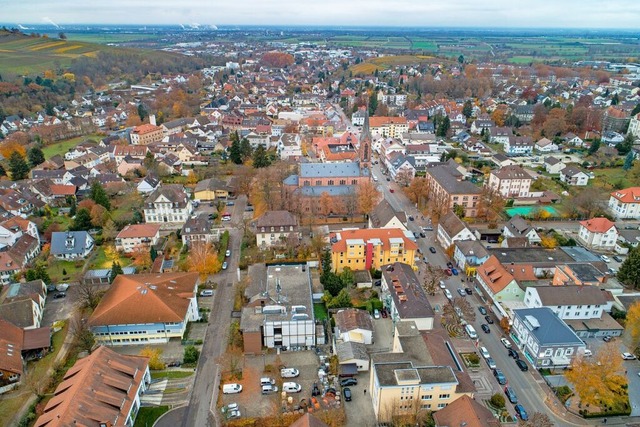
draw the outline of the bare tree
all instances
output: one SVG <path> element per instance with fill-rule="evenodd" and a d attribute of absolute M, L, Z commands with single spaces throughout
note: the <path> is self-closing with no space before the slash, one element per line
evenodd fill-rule
<path fill-rule="evenodd" d="M 435 295 L 439 286 L 439 282 L 445 278 L 446 276 L 442 268 L 436 267 L 430 264 L 427 264 L 424 278 L 423 287 L 426 293 L 430 295 Z"/>
<path fill-rule="evenodd" d="M 105 291 L 103 290 L 97 285 L 84 281 L 80 281 L 79 285 L 75 287 L 76 291 L 78 295 L 78 301 L 80 305 L 80 308 L 85 309 L 94 310 L 99 303 Z"/>
<path fill-rule="evenodd" d="M 455 308 L 459 308 L 461 311 L 465 320 L 472 322 L 476 320 L 476 313 L 473 309 L 471 305 L 466 298 L 462 297 L 457 297 L 452 300 L 452 304 Z"/>
<path fill-rule="evenodd" d="M 528 417 L 530 418 L 526 421 L 520 420 L 517 426 L 524 427 L 553 427 L 553 423 L 548 415 L 539 412 L 535 412 Z"/>
<path fill-rule="evenodd" d="M 81 351 L 86 351 L 91 353 L 95 344 L 95 339 L 93 334 L 89 328 L 86 320 L 83 316 L 83 312 L 76 312 L 70 321 L 69 332 L 72 334 L 74 346 Z"/>
<path fill-rule="evenodd" d="M 395 181 L 402 187 L 408 187 L 412 181 L 413 179 L 413 174 L 408 170 L 404 169 L 402 170 L 396 174 Z"/>

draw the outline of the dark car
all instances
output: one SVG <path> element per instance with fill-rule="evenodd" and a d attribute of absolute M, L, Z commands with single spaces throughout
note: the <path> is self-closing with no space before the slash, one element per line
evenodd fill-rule
<path fill-rule="evenodd" d="M 520 370 L 524 372 L 524 371 L 528 371 L 528 367 L 526 363 L 521 359 L 516 359 L 515 361 Z"/>
<path fill-rule="evenodd" d="M 435 247 L 431 246 L 430 248 L 429 246 L 429 251 L 434 254 L 436 253 L 436 251 Z"/>
<path fill-rule="evenodd" d="M 181 366 L 181 362 L 177 361 L 172 361 L 167 364 L 167 367 L 179 367 Z"/>
<path fill-rule="evenodd" d="M 516 350 L 510 348 L 509 350 L 508 348 L 508 353 L 509 357 L 510 357 L 517 360 L 518 358 L 519 360 L 519 355 Z"/>
<path fill-rule="evenodd" d="M 426 236 L 427 235 L 423 232 L 418 233 L 420 234 L 420 237 L 425 238 Z"/>
<path fill-rule="evenodd" d="M 381 280 L 377 280 L 374 282 L 375 286 L 381 286 Z"/>
<path fill-rule="evenodd" d="M 480 306 L 481 307 L 478 307 L 479 312 L 483 315 L 487 315 L 487 311 L 484 307 Z"/>
<path fill-rule="evenodd" d="M 408 220 L 410 221 L 414 221 L 414 217 L 412 216 L 408 216 Z"/>
<path fill-rule="evenodd" d="M 617 262 L 623 262 L 622 258 L 617 255 L 614 255 L 612 258 Z"/>
<path fill-rule="evenodd" d="M 232 201 L 228 201 L 227 203 L 226 201 L 226 206 L 234 206 L 234 202 Z"/>
<path fill-rule="evenodd" d="M 351 401 L 352 397 L 352 394 L 350 388 L 346 387 L 348 388 L 344 388 L 342 391 L 345 401 Z"/>
<path fill-rule="evenodd" d="M 312 396 L 319 396 L 321 393 L 318 387 L 318 384 L 314 382 L 312 392 Z"/>
<path fill-rule="evenodd" d="M 389 176 L 388 178 L 387 176 L 386 181 L 390 182 L 391 180 Z"/>
<path fill-rule="evenodd" d="M 508 387 L 505 387 L 504 391 L 508 399 L 512 404 L 516 404 L 518 401 L 517 397 L 515 393 L 511 387 L 507 386 Z"/>
<path fill-rule="evenodd" d="M 481 324 L 481 329 L 486 333 L 490 333 L 490 329 L 488 325 L 486 324 Z"/>
<path fill-rule="evenodd" d="M 453 268 L 453 264 L 451 262 L 447 262 L 446 264 L 448 268 Z"/>
<path fill-rule="evenodd" d="M 487 316 L 486 314 L 485 319 L 488 324 L 494 324 L 494 322 L 492 318 L 488 315 Z"/>
<path fill-rule="evenodd" d="M 608 342 L 609 342 L 613 339 L 612 338 L 611 336 L 605 336 L 604 338 L 603 336 L 603 341 Z"/>
<path fill-rule="evenodd" d="M 524 421 L 527 421 L 528 419 L 528 415 L 526 411 L 522 405 L 521 404 L 517 404 L 514 406 L 515 412 L 516 410 L 516 415 Z"/>
<path fill-rule="evenodd" d="M 503 373 L 500 369 L 495 369 L 494 371 L 494 375 L 500 385 L 505 385 L 507 382 L 506 378 Z"/>
<path fill-rule="evenodd" d="M 356 378 L 344 378 L 346 379 L 342 379 L 340 382 L 341 387 L 352 386 L 359 384 Z"/>
<path fill-rule="evenodd" d="M 467 288 L 464 289 L 465 291 L 468 295 L 472 295 L 472 289 L 467 287 Z"/>
<path fill-rule="evenodd" d="M 459 273 L 457 269 L 455 268 L 451 268 L 451 271 L 453 275 L 457 276 Z"/>
<path fill-rule="evenodd" d="M 54 294 L 53 298 L 56 299 L 64 298 L 66 297 L 66 293 L 64 292 L 59 292 L 55 294 Z"/>

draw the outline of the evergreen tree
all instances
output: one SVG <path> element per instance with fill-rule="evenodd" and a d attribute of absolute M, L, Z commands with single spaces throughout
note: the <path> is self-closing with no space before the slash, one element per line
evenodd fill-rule
<path fill-rule="evenodd" d="M 111 209 L 110 201 L 109 198 L 101 184 L 95 180 L 91 187 L 90 197 L 93 201 L 109 210 Z"/>
<path fill-rule="evenodd" d="M 89 210 L 85 208 L 80 208 L 77 212 L 73 222 L 69 228 L 73 231 L 86 231 L 92 228 L 91 220 L 91 216 Z"/>
<path fill-rule="evenodd" d="M 632 285 L 635 289 L 640 287 L 640 247 L 634 247 L 629 253 L 627 257 L 620 267 L 617 276 L 619 280 L 628 285 Z"/>
<path fill-rule="evenodd" d="M 473 110 L 471 100 L 467 100 L 464 104 L 462 112 L 463 114 L 466 118 L 470 118 L 472 116 Z"/>
<path fill-rule="evenodd" d="M 40 148 L 36 147 L 33 147 L 28 150 L 27 155 L 29 161 L 30 167 L 34 167 L 41 164 L 45 161 L 44 153 L 43 152 Z"/>
<path fill-rule="evenodd" d="M 640 113 L 640 103 L 638 103 L 631 112 L 631 115 L 632 117 Z M 1 109 L 0 112 L 0 120 L 2 119 L 1 116 Z"/>
<path fill-rule="evenodd" d="M 46 267 L 44 263 L 38 263 L 35 267 L 30 269 L 26 271 L 25 276 L 26 280 L 29 281 L 37 280 L 41 280 L 47 285 L 51 283 L 51 280 Z"/>
<path fill-rule="evenodd" d="M 446 137 L 448 132 L 450 128 L 450 120 L 446 115 L 440 122 L 437 129 L 436 134 L 437 136 L 442 137 Z"/>
<path fill-rule="evenodd" d="M 150 250 L 150 257 L 152 262 L 154 262 L 158 255 L 157 251 L 153 245 Z"/>
<path fill-rule="evenodd" d="M 596 139 L 592 141 L 591 145 L 588 150 L 588 154 L 591 155 L 595 154 L 599 149 L 601 144 L 601 143 L 600 139 Z"/>
<path fill-rule="evenodd" d="M 11 174 L 11 179 L 14 181 L 22 180 L 27 178 L 30 170 L 28 165 L 24 158 L 18 152 L 14 151 L 11 155 L 9 159 L 9 170 Z"/>
<path fill-rule="evenodd" d="M 243 162 L 241 150 L 240 146 L 240 142 L 237 140 L 233 140 L 230 148 L 229 157 L 232 162 L 236 164 L 242 164 Z"/>
<path fill-rule="evenodd" d="M 248 159 L 252 156 L 253 150 L 249 141 L 247 138 L 242 138 L 240 142 L 240 150 L 243 161 L 247 160 Z"/>
<path fill-rule="evenodd" d="M 141 121 L 144 121 L 145 119 L 148 115 L 146 110 L 143 104 L 141 103 L 139 103 L 137 108 L 137 112 Z"/>
<path fill-rule="evenodd" d="M 256 149 L 253 154 L 253 164 L 254 168 L 262 168 L 270 166 L 270 161 L 267 155 L 265 148 L 260 144 Z"/>
<path fill-rule="evenodd" d="M 374 116 L 376 109 L 377 111 L 378 104 L 377 97 L 374 92 L 370 97 L 369 95 L 369 100 L 368 111 L 370 116 Z"/>
<path fill-rule="evenodd" d="M 617 93 L 615 94 L 614 94 L 611 101 L 611 105 L 618 105 L 619 103 L 619 98 Z"/>
<path fill-rule="evenodd" d="M 458 58 L 458 62 L 461 64 L 465 63 L 464 62 L 464 56 L 462 55 L 461 54 Z"/>
<path fill-rule="evenodd" d="M 66 203 L 69 207 L 70 208 L 69 215 L 72 217 L 76 215 L 77 209 L 77 205 L 75 196 L 67 196 L 66 199 Z"/>
<path fill-rule="evenodd" d="M 6 170 L 5 170 L 3 165 L 0 164 L 0 176 L 6 176 Z"/>
<path fill-rule="evenodd" d="M 122 274 L 123 274 L 123 270 L 119 262 L 118 261 L 114 261 L 112 265 L 112 266 L 109 277 L 109 282 L 112 283 L 115 279 L 117 275 Z"/>
<path fill-rule="evenodd" d="M 632 168 L 634 160 L 635 160 L 635 155 L 631 150 L 627 155 L 622 169 L 626 171 Z"/>

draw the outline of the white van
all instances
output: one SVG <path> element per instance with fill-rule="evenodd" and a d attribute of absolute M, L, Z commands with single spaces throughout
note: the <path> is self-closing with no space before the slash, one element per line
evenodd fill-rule
<path fill-rule="evenodd" d="M 293 368 L 283 368 L 280 373 L 282 378 L 292 378 L 297 377 L 299 376 L 299 372 L 297 369 Z"/>
<path fill-rule="evenodd" d="M 275 385 L 275 380 L 271 378 L 267 377 L 262 377 L 260 380 L 260 384 L 261 386 L 270 385 Z"/>
<path fill-rule="evenodd" d="M 262 385 L 262 394 L 269 394 L 274 393 L 278 391 L 278 387 L 270 384 L 271 385 Z"/>
<path fill-rule="evenodd" d="M 297 383 L 293 382 L 284 382 L 283 385 L 282 390 L 289 393 L 297 393 L 301 391 L 301 385 Z"/>
<path fill-rule="evenodd" d="M 233 394 L 242 392 L 242 385 L 236 383 L 233 383 L 229 384 L 224 384 L 223 387 L 223 394 Z"/>
<path fill-rule="evenodd" d="M 481 348 L 480 346 L 480 352 L 483 358 L 487 359 L 491 357 L 490 354 L 486 348 L 487 347 L 482 346 Z"/>
<path fill-rule="evenodd" d="M 200 291 L 200 296 L 202 297 L 206 297 L 213 296 L 213 290 L 205 290 L 207 289 Z"/>
<path fill-rule="evenodd" d="M 475 330 L 472 325 L 466 325 L 465 328 L 465 330 L 468 335 L 471 339 L 477 339 L 478 337 L 478 336 Z"/>
<path fill-rule="evenodd" d="M 453 297 L 451 293 L 448 289 L 444 289 L 444 293 L 447 299 L 452 300 L 453 298 Z"/>

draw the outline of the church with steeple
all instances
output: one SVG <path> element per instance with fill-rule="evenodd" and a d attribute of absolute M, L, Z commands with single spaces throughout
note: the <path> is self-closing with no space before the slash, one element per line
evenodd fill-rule
<path fill-rule="evenodd" d="M 291 206 L 295 206 L 301 215 L 317 216 L 330 214 L 337 215 L 352 215 L 357 213 L 357 191 L 358 185 L 371 180 L 371 151 L 372 139 L 369 124 L 369 117 L 367 113 L 359 140 L 357 160 L 348 162 L 336 163 L 301 163 L 298 168 L 298 174 L 291 175 L 284 180 L 285 195 Z M 325 212 L 328 205 L 330 212 Z"/>

